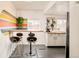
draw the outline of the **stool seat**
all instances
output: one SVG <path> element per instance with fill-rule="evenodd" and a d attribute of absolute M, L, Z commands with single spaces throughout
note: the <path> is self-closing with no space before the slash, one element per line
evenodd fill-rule
<path fill-rule="evenodd" d="M 20 40 L 20 38 L 18 37 L 10 37 L 11 42 L 19 42 Z"/>
<path fill-rule="evenodd" d="M 27 41 L 31 42 L 29 41 L 34 42 L 38 39 L 35 37 L 27 37 Z"/>
<path fill-rule="evenodd" d="M 10 37 L 11 42 L 16 43 L 20 41 L 21 41 L 21 39 L 23 35 L 22 33 L 17 33 L 16 35 L 18 36 L 14 36 Z"/>
<path fill-rule="evenodd" d="M 19 36 L 23 36 L 23 34 L 22 33 L 18 33 L 15 35 Z"/>

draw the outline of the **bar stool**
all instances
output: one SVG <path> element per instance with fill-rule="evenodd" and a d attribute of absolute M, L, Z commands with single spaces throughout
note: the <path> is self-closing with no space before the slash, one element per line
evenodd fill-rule
<path fill-rule="evenodd" d="M 22 42 L 21 38 L 22 40 L 23 33 L 17 33 L 16 36 L 11 36 L 10 39 L 12 43 L 16 43 L 17 45 L 21 40 Z M 18 54 L 17 53 L 16 57 L 23 56 L 23 53 L 21 49 L 23 49 L 23 46 L 22 48 L 17 46 L 18 48 L 17 52 Z M 20 54 L 20 55 L 19 56 L 19 54 Z"/>
<path fill-rule="evenodd" d="M 21 41 L 21 39 L 23 35 L 22 33 L 17 33 L 16 35 L 18 36 L 14 36 L 10 37 L 10 39 L 12 43 L 16 43 L 20 41 Z"/>
<path fill-rule="evenodd" d="M 34 33 L 30 32 L 28 35 L 30 37 L 27 37 L 27 40 L 30 44 L 30 53 L 29 51 L 30 56 L 33 56 L 32 49 L 32 43 L 36 42 L 37 38 L 36 38 Z"/>

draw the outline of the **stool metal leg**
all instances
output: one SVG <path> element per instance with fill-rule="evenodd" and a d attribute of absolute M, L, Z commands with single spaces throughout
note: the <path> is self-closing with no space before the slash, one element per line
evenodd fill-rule
<path fill-rule="evenodd" d="M 32 44 L 30 40 L 30 53 L 29 53 L 31 56 L 32 52 Z"/>

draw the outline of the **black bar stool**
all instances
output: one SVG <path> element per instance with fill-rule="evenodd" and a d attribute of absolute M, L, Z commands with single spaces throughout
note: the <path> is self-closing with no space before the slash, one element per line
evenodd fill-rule
<path fill-rule="evenodd" d="M 22 33 L 17 33 L 16 35 L 18 36 L 14 36 L 10 37 L 10 39 L 12 43 L 16 43 L 20 41 L 21 41 L 21 39 L 23 35 Z"/>
<path fill-rule="evenodd" d="M 11 36 L 10 39 L 12 43 L 16 43 L 16 44 L 20 42 L 22 38 L 23 34 L 24 33 L 17 33 L 16 36 Z M 18 55 L 15 56 L 19 57 L 21 55 L 22 56 L 23 56 L 23 52 L 20 50 L 24 48 L 22 46 L 22 48 L 17 46 L 18 47 L 18 51 L 17 49 L 18 53 L 17 51 Z M 20 53 L 20 55 L 18 54 Z"/>
<path fill-rule="evenodd" d="M 36 42 L 37 38 L 36 38 L 34 33 L 30 32 L 28 35 L 30 36 L 26 38 L 28 39 L 27 40 L 30 44 L 30 52 L 29 53 L 31 57 L 32 54 L 32 43 L 35 42 Z"/>

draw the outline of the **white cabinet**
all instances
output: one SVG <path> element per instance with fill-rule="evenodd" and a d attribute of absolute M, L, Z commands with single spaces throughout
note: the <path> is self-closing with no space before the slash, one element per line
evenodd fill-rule
<path fill-rule="evenodd" d="M 15 49 L 17 45 L 11 42 L 8 35 L 3 35 L 5 34 L 0 33 L 1 34 L 0 37 L 0 58 L 8 58 L 12 53 Z"/>
<path fill-rule="evenodd" d="M 51 46 L 56 45 L 56 40 L 55 35 L 48 34 L 48 46 Z M 55 39 L 54 40 L 54 38 L 55 38 Z"/>
<path fill-rule="evenodd" d="M 66 34 L 48 34 L 48 41 L 47 46 L 65 46 L 66 44 Z"/>
<path fill-rule="evenodd" d="M 66 45 L 65 41 L 66 43 L 66 38 L 65 34 L 58 34 L 57 36 L 56 45 L 59 46 L 65 46 Z"/>

